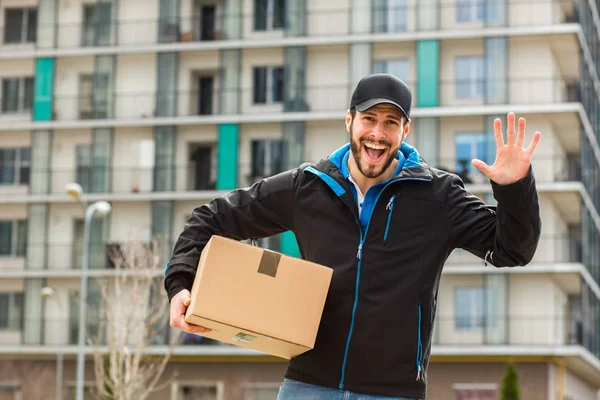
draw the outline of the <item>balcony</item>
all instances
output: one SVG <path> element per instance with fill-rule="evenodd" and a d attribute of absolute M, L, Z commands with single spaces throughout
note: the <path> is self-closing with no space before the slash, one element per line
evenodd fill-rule
<path fill-rule="evenodd" d="M 579 13 L 574 0 L 510 0 L 506 2 L 506 10 L 493 2 L 478 0 L 458 6 L 455 2 L 442 2 L 433 6 L 410 4 L 380 8 L 332 8 L 322 4 L 311 6 L 304 12 L 298 13 L 276 14 L 271 9 L 260 17 L 251 12 L 227 14 L 221 5 L 204 7 L 193 11 L 197 18 L 184 17 L 176 19 L 146 19 L 123 18 L 115 21 L 108 19 L 102 23 L 82 22 L 72 23 L 65 21 L 60 24 L 37 27 L 37 49 L 49 50 L 46 37 L 56 37 L 55 49 L 80 49 L 111 46 L 134 49 L 138 47 L 160 44 L 186 44 L 214 42 L 223 43 L 241 39 L 249 40 L 257 39 L 266 44 L 288 37 L 321 38 L 332 38 L 345 36 L 354 33 L 397 34 L 418 32 L 471 30 L 489 27 L 523 27 L 546 26 L 579 22 Z M 35 48 L 31 38 L 20 38 L 17 44 L 1 39 L 6 30 L 0 25 L 0 43 L 4 43 L 0 52 L 22 52 Z M 306 21 L 306 27 L 284 26 L 286 21 Z M 109 9 L 102 14 L 110 16 L 110 4 Z"/>
<path fill-rule="evenodd" d="M 576 237 L 565 232 L 564 234 L 542 234 L 539 242 L 537 251 L 531 263 L 538 266 L 545 265 L 573 263 L 583 263 L 583 252 L 582 248 L 581 237 Z M 466 268 L 484 265 L 484 261 L 465 250 L 457 249 L 450 256 L 446 262 L 446 266 L 457 267 L 462 267 Z"/>
<path fill-rule="evenodd" d="M 196 117 L 275 114 L 291 112 L 305 112 L 342 113 L 347 109 L 351 91 L 348 84 L 294 88 L 284 87 L 280 89 L 268 88 L 266 94 L 250 87 L 214 90 L 208 98 L 206 92 L 194 91 L 181 91 L 170 93 L 148 92 L 118 92 L 108 98 L 99 100 L 95 108 L 81 108 L 82 100 L 80 94 L 55 96 L 53 121 L 80 121 L 101 120 L 134 121 L 141 124 L 145 120 L 171 115 L 175 117 Z M 558 76 L 551 77 L 516 77 L 495 81 L 490 79 L 482 80 L 472 79 L 468 81 L 442 81 L 440 86 L 441 106 L 446 107 L 478 106 L 492 104 L 536 105 L 572 103 L 580 101 L 579 81 L 570 81 Z M 413 103 L 417 104 L 416 82 L 408 82 L 414 93 Z M 499 97 L 495 98 L 485 93 L 494 93 Z M 499 96 L 504 90 L 508 96 Z"/>

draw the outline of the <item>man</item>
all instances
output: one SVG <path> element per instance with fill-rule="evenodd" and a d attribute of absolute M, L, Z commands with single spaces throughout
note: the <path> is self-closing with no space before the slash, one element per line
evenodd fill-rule
<path fill-rule="evenodd" d="M 415 149 L 404 142 L 410 130 L 411 92 L 404 82 L 391 75 L 375 74 L 362 78 L 354 91 L 345 122 L 351 141 L 323 160 L 311 165 L 307 164 L 264 180 L 246 189 L 238 189 L 194 210 L 176 244 L 165 274 L 165 287 L 171 303 L 171 326 L 202 335 L 204 328 L 187 324 L 183 319 L 200 254 L 211 235 L 217 234 L 240 240 L 265 237 L 289 230 L 295 233 L 303 258 L 332 268 L 334 272 L 314 349 L 291 360 L 279 393 L 279 399 L 424 399 L 439 281 L 444 261 L 455 248 L 463 248 L 497 267 L 525 265 L 530 262 L 537 248 L 541 227 L 538 200 L 530 160 L 541 134 L 537 131 L 527 149 L 523 147 L 525 122 L 521 117 L 515 136 L 515 115 L 508 113 L 507 144 L 503 142 L 500 119 L 494 122 L 494 135 L 498 152 L 492 167 L 476 159 L 471 163 L 490 178 L 498 208 L 489 206 L 465 190 L 462 181 L 455 175 L 428 166 Z"/>

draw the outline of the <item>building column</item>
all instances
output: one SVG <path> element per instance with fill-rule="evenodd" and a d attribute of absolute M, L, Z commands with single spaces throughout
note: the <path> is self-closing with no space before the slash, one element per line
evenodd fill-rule
<path fill-rule="evenodd" d="M 111 191 L 112 184 L 111 177 L 112 177 L 111 158 L 113 142 L 113 128 L 92 128 L 92 146 L 91 150 L 92 154 L 92 180 L 90 190 L 93 193 L 107 193 Z"/>
<path fill-rule="evenodd" d="M 175 188 L 175 174 L 176 170 L 175 166 L 176 144 L 177 136 L 176 127 L 172 126 L 156 126 L 154 129 L 155 145 L 154 179 L 153 186 L 153 191 L 173 191 Z"/>
<path fill-rule="evenodd" d="M 485 96 L 487 104 L 506 104 L 508 100 L 508 41 L 506 37 L 485 38 Z"/>
<path fill-rule="evenodd" d="M 174 202 L 169 200 L 162 200 L 160 201 L 153 201 L 151 205 L 151 239 L 155 239 L 164 246 L 163 249 L 163 262 L 160 264 L 165 264 L 169 258 L 174 244 L 173 239 L 172 224 L 174 216 Z"/>
<path fill-rule="evenodd" d="M 238 39 L 242 38 L 244 26 L 243 4 L 241 0 L 222 0 L 223 7 L 223 11 L 221 20 L 223 29 L 222 32 L 223 34 L 221 38 L 222 40 L 233 39 Z"/>
<path fill-rule="evenodd" d="M 159 0 L 158 40 L 159 43 L 173 43 L 179 41 L 180 12 L 181 6 L 180 0 Z"/>
<path fill-rule="evenodd" d="M 308 105 L 306 101 L 306 47 L 301 46 L 299 47 L 288 47 L 284 48 L 284 58 L 285 62 L 284 75 L 284 112 L 300 112 L 308 110 Z"/>
<path fill-rule="evenodd" d="M 306 0 L 285 0 L 285 33 L 287 37 L 302 36 L 306 36 L 306 30 L 307 20 L 306 16 L 307 12 L 307 7 Z"/>
<path fill-rule="evenodd" d="M 444 9 L 440 5 L 440 0 L 419 0 L 417 3 L 417 31 L 430 31 L 439 29 L 440 25 L 440 9 Z M 450 10 L 448 11 L 452 12 L 455 10 Z"/>
<path fill-rule="evenodd" d="M 486 26 L 491 27 L 501 27 L 507 25 L 507 0 L 486 0 L 484 6 L 485 4 L 485 22 Z"/>
<path fill-rule="evenodd" d="M 37 17 L 38 19 L 37 24 L 36 47 L 40 49 L 51 49 L 56 47 L 57 29 L 57 8 L 58 0 L 38 0 L 37 13 Z"/>
<path fill-rule="evenodd" d="M 93 92 L 93 119 L 107 119 L 114 118 L 115 94 L 116 57 L 112 55 L 100 55 L 95 57 L 94 61 Z"/>
<path fill-rule="evenodd" d="M 508 330 L 509 326 L 508 313 L 508 298 L 509 274 L 485 274 L 484 277 L 484 301 L 485 307 L 484 314 L 485 318 L 484 323 L 485 335 L 484 344 L 506 344 L 508 339 Z"/>

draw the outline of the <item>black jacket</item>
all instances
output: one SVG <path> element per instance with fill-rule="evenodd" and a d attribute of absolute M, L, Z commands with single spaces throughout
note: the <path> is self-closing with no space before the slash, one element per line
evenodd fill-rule
<path fill-rule="evenodd" d="M 349 143 L 326 159 L 285 172 L 256 183 L 250 188 L 238 189 L 194 210 L 178 240 L 165 272 L 165 288 L 170 299 L 183 288 L 191 289 L 200 253 L 211 236 L 217 234 L 240 240 L 265 237 L 289 230 L 294 232 L 303 258 L 333 268 L 334 272 L 314 349 L 291 360 L 285 377 L 326 387 L 341 388 L 362 393 L 425 399 L 427 372 L 440 276 L 446 259 L 455 248 L 463 248 L 497 267 L 522 266 L 530 262 L 537 248 L 541 227 L 538 199 L 532 169 L 521 181 L 508 185 L 492 185 L 497 207 L 487 206 L 478 198 L 466 191 L 460 178 L 453 174 L 429 167 L 412 147 L 404 143 L 398 153 L 399 165 L 394 176 L 387 181 L 372 188 L 365 198 L 360 218 L 356 201 L 354 185 L 348 181 L 347 162 L 349 150 Z"/>

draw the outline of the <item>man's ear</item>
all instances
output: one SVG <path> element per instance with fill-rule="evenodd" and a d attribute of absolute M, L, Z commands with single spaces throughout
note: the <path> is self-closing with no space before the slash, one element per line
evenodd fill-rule
<path fill-rule="evenodd" d="M 346 129 L 348 133 L 350 133 L 350 129 L 352 122 L 352 114 L 351 116 L 350 110 L 347 110 L 345 121 Z"/>
<path fill-rule="evenodd" d="M 411 121 L 406 121 L 403 128 L 403 141 L 406 140 L 407 136 L 408 136 L 410 131 L 410 127 Z"/>

